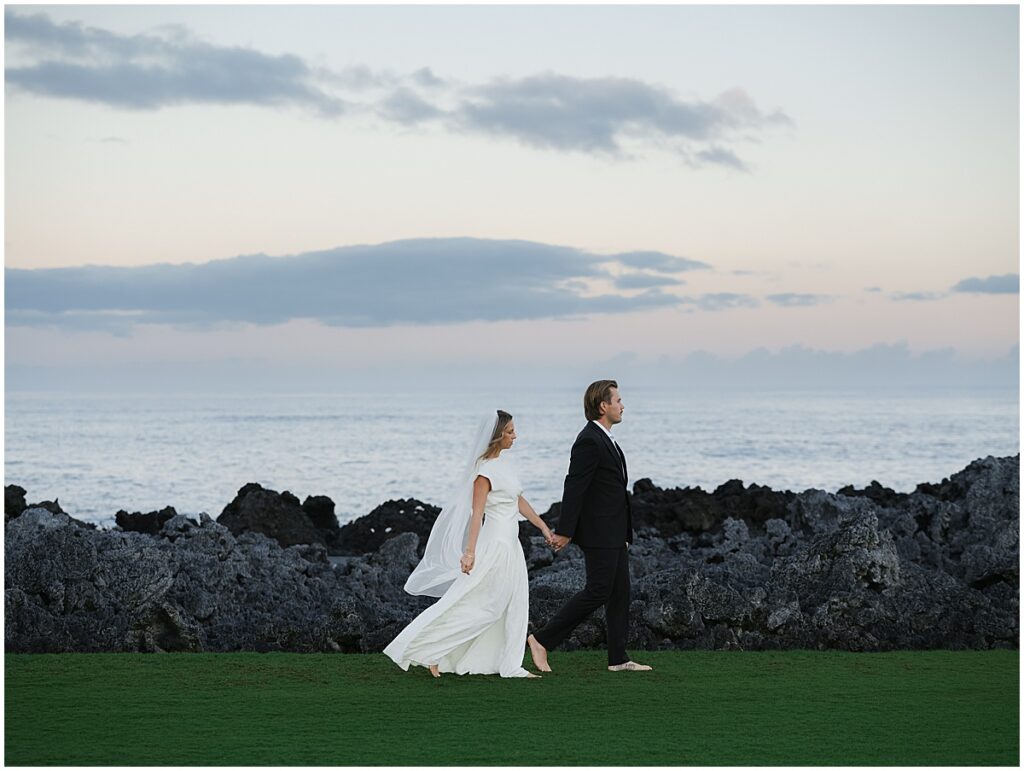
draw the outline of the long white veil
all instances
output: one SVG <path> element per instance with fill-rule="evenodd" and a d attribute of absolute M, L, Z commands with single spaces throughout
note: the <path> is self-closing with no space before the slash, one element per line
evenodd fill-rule
<path fill-rule="evenodd" d="M 403 588 L 409 594 L 441 597 L 461 573 L 460 561 L 468 534 L 472 511 L 473 485 L 480 456 L 486 451 L 498 419 L 497 410 L 493 410 L 479 421 L 472 439 L 468 454 L 447 502 L 440 512 L 430 532 L 423 558 L 410 575 Z"/>

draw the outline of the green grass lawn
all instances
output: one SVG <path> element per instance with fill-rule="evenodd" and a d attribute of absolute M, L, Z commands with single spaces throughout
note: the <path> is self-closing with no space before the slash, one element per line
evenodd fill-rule
<path fill-rule="evenodd" d="M 844 764 L 1017 765 L 1019 757 L 1019 651 L 996 651 L 861 653 L 801 651 L 771 652 L 637 652 L 637 658 L 656 667 L 652 673 L 607 673 L 604 652 L 552 653 L 554 672 L 538 680 L 448 675 L 434 681 L 423 668 L 403 672 L 382 655 L 304 654 L 5 654 L 5 760 L 8 765 L 755 765 Z"/>

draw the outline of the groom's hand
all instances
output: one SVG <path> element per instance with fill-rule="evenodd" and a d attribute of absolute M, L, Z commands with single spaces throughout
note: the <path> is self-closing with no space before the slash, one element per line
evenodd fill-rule
<path fill-rule="evenodd" d="M 552 547 L 556 552 L 561 550 L 571 542 L 571 538 L 557 534 L 553 534 L 551 539 Z"/>

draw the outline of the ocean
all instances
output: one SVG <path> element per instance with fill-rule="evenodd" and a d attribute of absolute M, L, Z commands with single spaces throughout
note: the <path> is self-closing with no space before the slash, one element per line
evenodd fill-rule
<path fill-rule="evenodd" d="M 499 406 L 513 413 L 519 439 L 511 450 L 528 499 L 541 514 L 559 498 L 573 440 L 585 423 L 580 394 L 573 390 L 527 390 L 516 388 L 499 393 L 441 391 L 389 393 L 106 395 L 10 392 L 5 395 L 5 483 L 24 486 L 28 502 L 56 499 L 71 516 L 111 528 L 116 510 L 149 511 L 170 505 L 188 516 L 204 511 L 214 518 L 248 481 L 298 496 L 325 495 L 333 499 L 341 523 L 365 514 L 387 499 L 412 498 L 443 505 L 479 416 Z M 630 483 L 646 476 L 662 487 L 700 486 L 708 491 L 731 479 L 797 491 L 814 488 L 832 491 L 851 483 L 859 487 L 874 481 L 907 493 L 920 481 L 938 482 L 979 457 L 1019 453 L 1019 390 L 876 392 L 860 391 L 648 390 L 623 388 L 624 420 L 613 430 L 628 459 Z"/>

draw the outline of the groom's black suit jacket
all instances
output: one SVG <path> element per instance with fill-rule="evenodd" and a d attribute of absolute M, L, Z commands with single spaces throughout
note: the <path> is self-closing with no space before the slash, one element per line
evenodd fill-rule
<path fill-rule="evenodd" d="M 627 471 L 624 455 L 599 426 L 589 421 L 573 443 L 569 468 L 565 481 L 560 514 L 556 530 L 558 534 L 569 537 L 580 547 L 620 547 L 633 540 L 630 497 L 627 488 Z"/>

